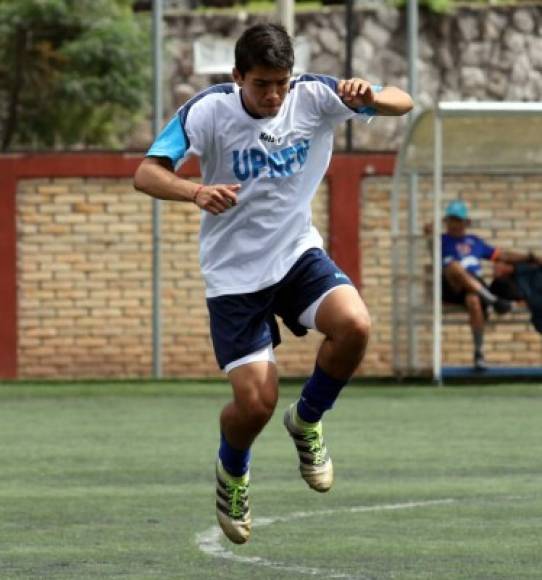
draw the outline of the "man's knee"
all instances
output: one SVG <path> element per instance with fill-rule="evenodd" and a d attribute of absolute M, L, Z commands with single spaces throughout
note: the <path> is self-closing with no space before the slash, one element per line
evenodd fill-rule
<path fill-rule="evenodd" d="M 465 268 L 463 267 L 459 261 L 453 260 L 443 268 L 443 272 L 451 274 L 456 273 L 462 274 L 466 272 Z"/>
<path fill-rule="evenodd" d="M 239 412 L 243 417 L 245 422 L 251 425 L 255 428 L 260 428 L 264 426 L 272 416 L 278 400 L 278 385 L 274 376 L 254 376 L 252 377 L 245 377 L 241 387 L 234 387 L 235 395 L 235 403 Z"/>
<path fill-rule="evenodd" d="M 454 282 L 461 281 L 465 273 L 464 269 L 458 261 L 453 261 L 444 267 L 442 271 L 444 276 L 449 282 L 453 284 Z"/>
<path fill-rule="evenodd" d="M 243 412 L 247 422 L 255 428 L 263 428 L 271 418 L 273 414 L 277 404 L 278 397 L 253 395 L 245 399 L 242 404 Z"/>
<path fill-rule="evenodd" d="M 343 317 L 337 326 L 333 338 L 349 348 L 362 350 L 366 347 L 369 337 L 371 329 L 371 320 L 368 312 L 356 312 Z"/>

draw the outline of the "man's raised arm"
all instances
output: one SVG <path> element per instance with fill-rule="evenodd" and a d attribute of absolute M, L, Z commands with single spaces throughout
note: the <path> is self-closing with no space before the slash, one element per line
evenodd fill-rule
<path fill-rule="evenodd" d="M 339 80 L 337 92 L 347 106 L 355 109 L 361 107 L 373 107 L 380 115 L 398 116 L 408 113 L 412 109 L 414 104 L 412 98 L 404 91 L 396 87 L 388 86 L 376 92 L 368 81 L 360 78 L 353 78 L 349 79 Z"/>

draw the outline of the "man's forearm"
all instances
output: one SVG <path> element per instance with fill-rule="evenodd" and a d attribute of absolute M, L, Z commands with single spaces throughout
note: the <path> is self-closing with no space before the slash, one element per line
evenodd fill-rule
<path fill-rule="evenodd" d="M 155 162 L 144 160 L 138 169 L 134 177 L 134 187 L 138 190 L 143 192 L 157 199 L 175 201 L 194 201 L 195 196 L 199 188 L 199 185 L 188 180 L 180 178 L 171 170 Z"/>
<path fill-rule="evenodd" d="M 405 92 L 398 88 L 389 86 L 391 87 L 385 87 L 379 92 L 375 96 L 374 106 L 378 112 L 383 115 L 388 115 L 392 116 L 397 115 L 402 115 L 410 111 L 413 106 L 412 98 Z"/>
<path fill-rule="evenodd" d="M 511 264 L 515 264 L 525 262 L 538 262 L 541 260 L 533 252 L 523 253 L 508 251 L 501 251 L 500 256 L 499 254 L 498 259 L 504 262 Z"/>

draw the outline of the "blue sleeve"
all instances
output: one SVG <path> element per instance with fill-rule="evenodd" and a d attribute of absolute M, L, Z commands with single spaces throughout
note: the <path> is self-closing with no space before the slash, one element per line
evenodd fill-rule
<path fill-rule="evenodd" d="M 176 114 L 164 128 L 155 140 L 146 154 L 147 157 L 166 157 L 170 159 L 174 167 L 185 154 L 188 148 L 188 140 L 180 121 L 179 115 Z"/>

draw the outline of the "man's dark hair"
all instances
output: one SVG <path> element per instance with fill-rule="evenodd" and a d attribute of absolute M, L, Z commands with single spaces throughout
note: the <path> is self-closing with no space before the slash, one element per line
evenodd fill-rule
<path fill-rule="evenodd" d="M 243 76 L 253 68 L 259 66 L 275 69 L 287 69 L 292 72 L 294 61 L 294 53 L 291 40 L 283 26 L 276 24 L 258 24 L 247 29 L 238 40 L 235 47 L 235 66 L 239 72 Z"/>

